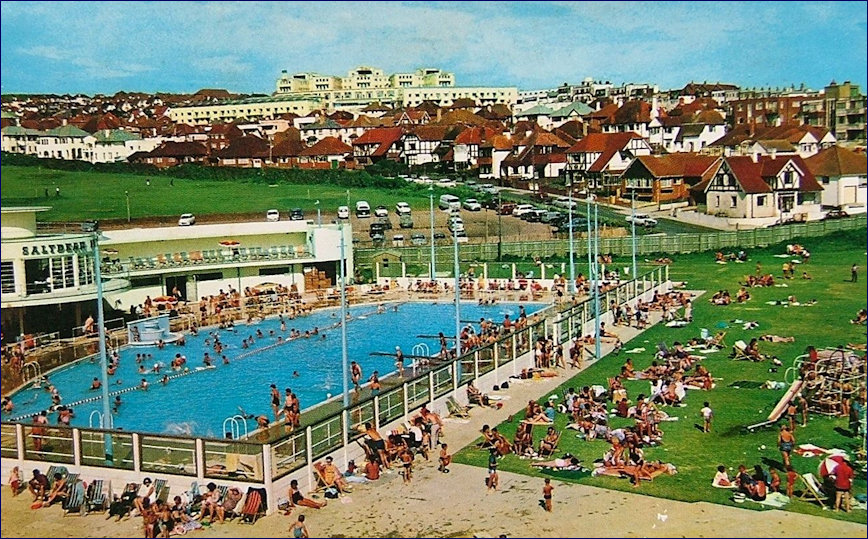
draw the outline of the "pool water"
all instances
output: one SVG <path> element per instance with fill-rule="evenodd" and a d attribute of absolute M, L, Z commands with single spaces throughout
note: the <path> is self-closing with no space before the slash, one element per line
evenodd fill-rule
<path fill-rule="evenodd" d="M 281 407 L 285 388 L 290 388 L 298 397 L 303 410 L 342 393 L 341 336 L 338 309 L 328 309 L 292 320 L 286 319 L 287 331 L 283 333 L 276 317 L 251 325 L 241 324 L 232 330 L 202 329 L 198 336 L 187 335 L 186 346 L 167 345 L 163 350 L 152 347 L 128 347 L 120 352 L 120 364 L 115 374 L 109 377 L 110 400 L 114 402 L 114 392 L 138 386 L 143 377 L 151 384 L 147 391 L 131 390 L 120 393 L 122 404 L 113 416 L 113 427 L 131 431 L 194 435 L 223 438 L 223 420 L 242 411 L 248 414 L 265 415 L 273 420 L 269 386 L 276 383 L 281 395 Z M 356 306 L 349 309 L 352 319 L 347 323 L 348 361 L 356 361 L 363 369 L 363 382 L 377 369 L 382 377 L 396 369 L 394 357 L 375 355 L 371 352 L 394 353 L 396 345 L 409 357 L 418 343 L 426 343 L 432 355 L 440 350 L 437 338 L 419 338 L 418 335 L 454 334 L 454 306 L 450 303 L 404 303 L 386 305 L 385 312 L 378 314 L 375 306 Z M 73 425 L 89 427 L 92 411 L 102 411 L 101 390 L 90 390 L 93 377 L 101 378 L 98 358 L 83 360 L 50 374 L 50 382 L 58 388 L 64 404 L 74 404 Z M 51 397 L 45 389 L 26 388 L 13 395 L 15 417 L 33 414 L 51 407 Z M 474 303 L 461 303 L 461 319 L 466 321 L 484 318 L 500 322 L 507 313 L 515 320 L 519 304 L 478 305 Z M 164 374 L 179 375 L 168 367 L 177 353 L 185 355 L 190 374 L 174 377 L 164 386 L 160 381 Z M 143 363 L 148 370 L 157 362 L 165 365 L 159 373 L 140 374 L 135 359 L 137 352 L 152 355 Z M 218 332 L 229 365 L 223 364 L 219 354 L 205 344 L 212 332 Z M 318 327 L 320 335 L 287 341 L 291 329 L 298 329 L 301 333 Z M 258 328 L 263 334 L 250 349 L 242 349 L 242 340 L 256 334 Z M 204 351 L 209 352 L 216 368 L 204 369 Z M 524 304 L 528 315 L 540 309 L 542 304 Z M 56 413 L 49 413 L 49 423 L 56 423 Z M 247 427 L 253 431 L 256 422 L 250 419 Z M 411 359 L 405 359 L 405 370 L 410 367 Z"/>

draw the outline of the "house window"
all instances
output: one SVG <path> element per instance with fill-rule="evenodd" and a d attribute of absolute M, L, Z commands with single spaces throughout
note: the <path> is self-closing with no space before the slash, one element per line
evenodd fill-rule
<path fill-rule="evenodd" d="M 737 196 L 731 196 L 730 205 L 731 208 L 735 208 L 737 205 Z"/>
<path fill-rule="evenodd" d="M 823 185 L 827 185 L 831 182 L 830 181 L 829 177 L 824 176 L 820 178 Z"/>
<path fill-rule="evenodd" d="M 766 195 L 759 195 L 757 198 L 757 206 L 761 207 L 766 205 Z"/>

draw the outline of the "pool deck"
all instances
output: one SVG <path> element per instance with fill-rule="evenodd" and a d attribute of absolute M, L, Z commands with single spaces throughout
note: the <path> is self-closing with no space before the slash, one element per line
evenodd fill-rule
<path fill-rule="evenodd" d="M 305 514 L 311 537 L 406 537 L 410 536 L 495 537 L 502 535 L 528 537 L 587 536 L 614 537 L 661 537 L 682 536 L 735 537 L 748 535 L 758 537 L 865 537 L 865 525 L 777 510 L 757 511 L 707 503 L 688 503 L 630 493 L 554 481 L 554 513 L 548 514 L 540 506 L 543 480 L 513 473 L 500 472 L 500 490 L 490 493 L 483 484 L 488 472 L 483 468 L 453 464 L 449 474 L 439 473 L 436 458 L 429 462 L 417 460 L 412 484 L 403 484 L 398 474 L 384 474 L 378 482 L 355 486 L 354 492 L 330 503 L 324 509 L 295 509 L 288 518 L 279 512 L 261 519 L 252 527 L 233 522 L 211 527 L 194 533 L 197 537 L 285 537 L 297 514 Z M 131 518 L 118 523 L 99 515 L 62 517 L 60 507 L 30 511 L 31 496 L 26 492 L 14 498 L 7 487 L 2 489 L 2 537 L 128 537 L 141 536 L 141 518 Z M 472 408 L 469 421 L 446 421 L 444 440 L 453 452 L 474 442 L 483 424 L 496 425 L 522 410 L 526 402 L 548 394 L 576 372 L 567 371 L 563 376 L 511 384 L 503 408 Z M 642 332 L 633 328 L 618 328 L 618 333 L 625 342 Z M 652 312 L 652 321 L 659 321 L 660 312 Z M 607 354 L 612 346 L 605 345 L 602 350 Z"/>

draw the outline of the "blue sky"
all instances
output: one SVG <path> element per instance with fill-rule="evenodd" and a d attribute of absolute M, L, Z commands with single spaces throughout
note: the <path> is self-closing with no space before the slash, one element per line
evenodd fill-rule
<path fill-rule="evenodd" d="M 848 79 L 866 88 L 866 6 L 864 2 L 555 2 L 521 3 L 473 2 L 261 2 L 2 2 L 0 24 L 0 85 L 2 92 L 113 93 L 118 90 L 191 92 L 204 87 L 224 87 L 232 91 L 271 93 L 281 69 L 341 75 L 359 64 L 381 67 L 388 73 L 429 65 L 455 72 L 459 85 L 513 85 L 523 89 L 546 88 L 591 77 L 619 82 L 654 82 L 664 89 L 683 86 L 688 81 L 724 81 L 746 86 L 805 84 L 817 90 L 833 79 L 839 82 Z"/>

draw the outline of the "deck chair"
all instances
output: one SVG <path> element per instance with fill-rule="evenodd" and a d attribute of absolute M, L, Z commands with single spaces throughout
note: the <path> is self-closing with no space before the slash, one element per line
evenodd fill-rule
<path fill-rule="evenodd" d="M 119 518 L 131 513 L 134 506 L 133 502 L 137 495 L 140 488 L 139 483 L 127 483 L 124 488 L 119 497 L 116 497 L 111 503 L 109 507 L 109 516 L 116 516 Z"/>
<path fill-rule="evenodd" d="M 726 346 L 725 341 L 726 331 L 719 331 L 715 336 L 708 339 L 705 346 L 714 346 L 719 348 L 723 348 Z"/>
<path fill-rule="evenodd" d="M 103 512 L 106 508 L 106 494 L 104 490 L 104 480 L 100 479 L 95 479 L 88 485 L 84 507 L 83 514 L 94 511 L 98 511 Z"/>
<path fill-rule="evenodd" d="M 267 502 L 267 491 L 263 488 L 248 487 L 246 499 L 241 511 L 241 519 L 239 522 L 243 523 L 254 524 L 258 518 L 266 514 Z"/>
<path fill-rule="evenodd" d="M 446 401 L 447 409 L 450 416 L 460 418 L 469 418 L 470 416 L 468 408 L 458 403 L 453 397 L 449 397 Z"/>
<path fill-rule="evenodd" d="M 734 343 L 732 350 L 732 358 L 738 360 L 746 360 L 750 361 L 751 357 L 747 353 L 747 344 L 743 340 L 739 340 Z"/>
<path fill-rule="evenodd" d="M 541 446 L 540 448 L 539 455 L 541 457 L 549 456 L 553 456 L 554 452 L 557 450 L 559 442 L 561 436 L 561 432 L 557 432 L 557 436 L 555 441 L 550 450 L 547 449 Z"/>
<path fill-rule="evenodd" d="M 67 496 L 62 505 L 63 513 L 63 517 L 72 512 L 76 512 L 82 515 L 86 514 L 83 508 L 85 502 L 85 490 L 82 482 L 76 477 L 69 484 L 69 490 Z"/>
<path fill-rule="evenodd" d="M 64 477 L 68 477 L 69 473 L 66 467 L 62 466 L 51 465 L 46 473 L 49 483 L 49 488 L 54 486 L 54 478 L 55 474 L 60 473 Z"/>
<path fill-rule="evenodd" d="M 828 498 L 816 478 L 812 473 L 806 473 L 799 476 L 805 487 L 799 499 L 805 499 L 809 501 L 815 501 L 823 507 L 824 503 Z"/>

